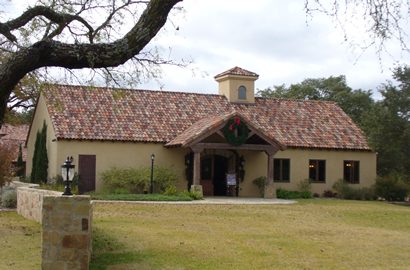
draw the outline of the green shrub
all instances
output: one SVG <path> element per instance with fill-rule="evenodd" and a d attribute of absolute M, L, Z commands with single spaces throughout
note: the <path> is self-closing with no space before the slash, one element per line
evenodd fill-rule
<path fill-rule="evenodd" d="M 171 186 L 167 187 L 163 193 L 165 195 L 177 195 L 178 193 L 178 192 L 175 186 Z"/>
<path fill-rule="evenodd" d="M 160 193 L 164 192 L 167 188 L 171 186 L 175 186 L 175 185 L 177 181 L 177 175 L 174 171 L 169 168 L 159 166 L 154 168 L 154 189 L 155 191 Z M 150 169 L 149 172 L 150 174 Z"/>
<path fill-rule="evenodd" d="M 311 192 L 311 183 L 309 179 L 305 179 L 303 180 L 298 183 L 298 187 L 299 191 L 304 192 Z"/>
<path fill-rule="evenodd" d="M 298 199 L 302 198 L 305 199 L 312 198 L 312 193 L 309 191 L 291 191 L 280 188 L 276 190 L 276 194 L 277 198 L 284 199 Z"/>
<path fill-rule="evenodd" d="M 195 191 L 190 191 L 189 194 L 190 197 L 195 200 L 202 200 L 203 198 L 203 194 L 201 192 Z"/>
<path fill-rule="evenodd" d="M 379 177 L 376 179 L 375 190 L 377 195 L 389 201 L 404 201 L 410 191 L 409 185 L 404 181 L 400 175 L 396 174 L 393 174 L 388 176 L 383 177 Z"/>
<path fill-rule="evenodd" d="M 324 191 L 322 196 L 326 198 L 333 198 L 337 196 L 337 193 L 332 191 L 333 190 L 326 190 Z"/>
<path fill-rule="evenodd" d="M 336 192 L 336 197 L 341 198 L 339 199 L 354 200 L 374 200 L 378 197 L 375 195 L 375 191 L 373 187 L 369 187 L 355 188 L 350 186 L 341 179 L 339 179 L 333 186 L 333 188 Z"/>
<path fill-rule="evenodd" d="M 103 189 L 104 187 L 104 192 L 109 193 L 113 192 L 115 190 L 119 190 L 121 189 L 126 190 L 130 193 L 142 193 L 147 190 L 146 186 L 147 186 L 146 180 L 141 172 L 131 168 L 121 168 L 113 167 L 103 172 L 101 176 L 104 184 Z"/>
<path fill-rule="evenodd" d="M 123 188 L 118 188 L 114 189 L 109 193 L 114 194 L 129 194 L 129 191 L 127 189 Z"/>
<path fill-rule="evenodd" d="M 136 168 L 121 168 L 113 167 L 102 173 L 102 180 L 104 184 L 103 188 L 105 193 L 110 193 L 114 190 L 127 190 L 127 193 L 132 193 L 141 194 L 148 191 L 150 188 L 150 167 Z M 167 188 L 171 186 L 175 186 L 177 176 L 175 172 L 168 168 L 158 166 L 154 166 L 154 174 L 153 178 L 154 190 L 156 193 L 160 193 L 164 192 Z"/>
<path fill-rule="evenodd" d="M 300 197 L 304 199 L 308 199 L 313 197 L 312 193 L 309 191 L 300 191 L 302 192 L 298 192 L 300 193 Z"/>
<path fill-rule="evenodd" d="M 2 194 L 1 199 L 1 203 L 3 207 L 8 208 L 16 208 L 17 204 L 17 198 L 16 191 L 14 190 L 5 190 Z"/>
<path fill-rule="evenodd" d="M 194 200 L 202 200 L 203 198 L 203 196 L 201 192 L 197 191 L 188 191 L 186 190 L 184 191 L 178 194 L 180 194 L 186 196 L 188 196 Z"/>
<path fill-rule="evenodd" d="M 257 178 L 252 181 L 253 184 L 257 186 L 261 197 L 264 197 L 265 187 L 267 179 L 265 176 L 261 176 Z"/>

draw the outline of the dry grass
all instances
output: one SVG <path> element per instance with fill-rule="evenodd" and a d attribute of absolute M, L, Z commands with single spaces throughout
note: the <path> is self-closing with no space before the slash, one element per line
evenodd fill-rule
<path fill-rule="evenodd" d="M 94 231 L 94 254 L 91 269 L 410 269 L 410 207 L 394 205 L 377 202 L 365 202 L 330 200 L 307 200 L 295 205 L 254 206 L 224 205 L 159 205 L 95 204 L 93 225 Z"/>
<path fill-rule="evenodd" d="M 40 269 L 41 261 L 41 225 L 35 222 L 27 220 L 20 216 L 14 211 L 0 211 L 0 270 L 7 270 L 14 269 L 23 270 Z"/>

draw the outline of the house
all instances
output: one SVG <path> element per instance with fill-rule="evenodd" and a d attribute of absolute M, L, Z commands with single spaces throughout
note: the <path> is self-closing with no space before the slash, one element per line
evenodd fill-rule
<path fill-rule="evenodd" d="M 59 174 L 60 167 L 67 156 L 73 156 L 75 165 L 80 177 L 79 187 L 82 192 L 101 189 L 100 173 L 112 167 L 129 167 L 150 166 L 150 155 L 155 153 L 155 164 L 173 168 L 179 175 L 178 189 L 182 190 L 191 187 L 207 195 L 222 196 L 233 194 L 241 196 L 259 196 L 258 187 L 251 182 L 257 177 L 266 176 L 268 180 L 265 196 L 272 197 L 276 188 L 296 190 L 301 180 L 308 179 L 312 182 L 312 191 L 321 194 L 326 190 L 330 190 L 335 182 L 340 179 L 359 187 L 372 185 L 376 177 L 376 153 L 371 150 L 361 130 L 334 102 L 262 98 L 254 97 L 256 74 L 241 68 L 235 67 L 214 77 L 219 87 L 219 94 L 203 94 L 161 91 L 121 89 L 65 85 L 50 85 L 39 97 L 27 141 L 28 154 L 27 174 L 30 174 L 36 132 L 42 128 L 44 120 L 47 125 L 47 147 L 49 163 L 48 177 L 52 178 Z"/>
<path fill-rule="evenodd" d="M 13 164 L 17 170 L 21 170 L 22 168 L 17 168 L 17 162 L 19 154 L 19 148 L 21 144 L 23 167 L 24 167 L 26 162 L 27 152 L 24 146 L 26 141 L 29 128 L 29 125 L 19 125 L 3 124 L 0 130 L 0 143 L 1 147 L 4 147 L 11 151 L 13 160 Z M 23 168 L 23 173 L 25 169 Z"/>

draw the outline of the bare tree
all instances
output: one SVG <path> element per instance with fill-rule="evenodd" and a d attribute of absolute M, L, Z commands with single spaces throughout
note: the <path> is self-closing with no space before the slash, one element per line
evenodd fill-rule
<path fill-rule="evenodd" d="M 408 23 L 410 12 L 410 0 L 335 0 L 331 1 L 315 0 L 305 0 L 305 10 L 308 15 L 313 16 L 318 12 L 323 13 L 333 18 L 338 27 L 342 29 L 344 33 L 344 39 L 355 47 L 359 46 L 361 49 L 365 50 L 371 47 L 375 48 L 379 57 L 382 52 L 390 53 L 386 47 L 387 41 L 392 40 L 399 42 L 403 51 L 410 54 L 408 45 L 409 39 L 408 33 L 409 29 Z M 367 34 L 360 42 L 347 28 L 347 26 L 356 27 L 358 22 L 364 26 L 364 30 Z"/>
<path fill-rule="evenodd" d="M 130 60 L 140 63 L 139 67 L 152 64 L 159 64 L 167 62 L 151 51 L 142 51 L 165 24 L 169 14 L 180 0 L 154 0 L 148 1 L 126 0 L 39 0 L 35 6 L 29 8 L 22 14 L 16 18 L 0 23 L 0 50 L 1 55 L 0 76 L 0 123 L 3 122 L 7 102 L 13 99 L 13 91 L 25 75 L 41 68 L 52 67 L 62 67 L 70 70 L 87 68 L 96 69 L 102 69 L 105 74 L 115 79 L 114 73 L 110 73 L 110 68 L 119 66 Z"/>

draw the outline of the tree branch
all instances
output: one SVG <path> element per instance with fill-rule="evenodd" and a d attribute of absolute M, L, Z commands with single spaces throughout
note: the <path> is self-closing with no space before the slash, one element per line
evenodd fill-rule
<path fill-rule="evenodd" d="M 56 41 L 47 38 L 35 43 L 29 47 L 21 49 L 10 56 L 0 67 L 0 124 L 3 119 L 8 97 L 19 81 L 28 73 L 42 67 L 49 67 L 53 66 L 71 69 L 116 67 L 124 63 L 139 53 L 151 40 L 165 24 L 169 13 L 174 6 L 182 0 L 151 0 L 135 25 L 124 37 L 111 43 L 89 44 L 69 44 Z M 1 25 L 9 31 L 25 24 L 37 14 L 42 15 L 46 14 L 52 20 L 58 23 L 65 23 L 71 20 L 82 20 L 80 16 L 63 15 L 43 7 L 35 9 L 31 9 L 18 18 Z M 0 33 L 4 35 L 9 32 L 6 31 L 1 32 L 0 26 Z"/>
<path fill-rule="evenodd" d="M 66 26 L 73 21 L 77 21 L 83 24 L 87 29 L 88 27 L 90 38 L 94 30 L 92 26 L 84 19 L 81 16 L 64 13 L 59 13 L 48 7 L 42 6 L 36 6 L 29 9 L 17 18 L 9 21 L 5 23 L 0 23 L 0 34 L 2 34 L 8 39 L 13 42 L 17 42 L 17 38 L 10 31 L 15 30 L 23 26 L 29 22 L 33 19 L 38 16 L 43 16 L 55 23 L 60 26 L 52 33 L 47 38 L 52 38 L 60 33 L 64 28 Z"/>

